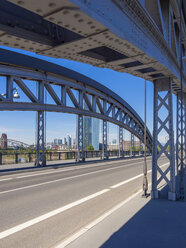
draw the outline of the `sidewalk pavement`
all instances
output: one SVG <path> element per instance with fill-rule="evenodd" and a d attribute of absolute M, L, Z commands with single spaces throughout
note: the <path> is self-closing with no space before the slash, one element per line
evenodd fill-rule
<path fill-rule="evenodd" d="M 52 167 L 65 166 L 69 166 L 74 164 L 77 165 L 82 163 L 85 164 L 85 162 L 90 162 L 88 163 L 95 162 L 104 162 L 106 161 L 99 158 L 100 157 L 96 157 L 94 158 L 86 158 L 86 160 L 87 161 L 78 163 L 73 159 L 61 160 L 47 161 L 47 166 L 43 167 L 36 167 L 34 162 L 30 163 L 24 163 L 12 164 L 8 164 L 0 165 L 0 173 L 3 172 L 14 171 L 19 170 L 17 171 L 28 169 L 32 170 L 35 169 L 39 169 L 39 170 L 48 168 Z M 112 156 L 114 157 L 110 157 L 108 161 L 112 161 L 113 160 L 118 159 L 118 157 Z M 122 158 L 120 159 L 127 159 L 130 157 L 126 156 Z M 135 158 L 139 158 L 137 157 L 132 157 Z"/>
<path fill-rule="evenodd" d="M 79 237 L 66 246 L 59 245 L 58 248 L 66 247 L 67 248 L 98 248 L 96 247 L 105 248 L 186 248 L 186 201 L 169 201 L 165 198 L 157 200 L 151 200 L 150 197 L 146 199 L 141 197 L 141 193 L 139 193 L 117 210 L 115 211 L 106 218 L 91 228 L 85 226 L 84 234 Z"/>

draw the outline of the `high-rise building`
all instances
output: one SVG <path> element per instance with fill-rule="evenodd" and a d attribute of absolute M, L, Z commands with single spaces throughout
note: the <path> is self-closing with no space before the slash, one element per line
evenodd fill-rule
<path fill-rule="evenodd" d="M 86 150 L 89 145 L 92 145 L 94 148 L 94 150 L 99 150 L 99 119 L 97 119 L 90 117 L 84 116 L 83 119 L 83 149 Z M 77 128 L 78 126 L 77 124 L 76 131 L 76 147 L 77 149 L 78 136 L 78 132 Z M 78 121 L 77 122 L 78 124 Z"/>
<path fill-rule="evenodd" d="M 100 123 L 99 119 L 91 118 L 92 120 L 92 144 L 94 148 L 94 150 L 99 150 L 99 137 Z"/>
<path fill-rule="evenodd" d="M 58 145 L 61 145 L 62 143 L 62 139 L 58 139 Z"/>
<path fill-rule="evenodd" d="M 67 135 L 67 146 L 72 147 L 72 139 L 70 135 L 68 133 Z"/>
<path fill-rule="evenodd" d="M 67 141 L 65 136 L 63 139 L 63 142 L 61 142 L 65 145 L 67 145 Z"/>
<path fill-rule="evenodd" d="M 76 139 L 74 137 L 72 147 L 75 148 L 76 148 Z"/>
<path fill-rule="evenodd" d="M 7 134 L 3 133 L 1 136 L 1 148 L 3 149 L 7 148 Z"/>
<path fill-rule="evenodd" d="M 58 139 L 54 139 L 54 145 L 57 145 L 58 143 Z"/>

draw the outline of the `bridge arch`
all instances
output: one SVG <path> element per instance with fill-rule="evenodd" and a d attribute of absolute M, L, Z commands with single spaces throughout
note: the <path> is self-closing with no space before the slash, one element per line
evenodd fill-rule
<path fill-rule="evenodd" d="M 55 112 L 59 112 L 75 114 L 79 116 L 88 116 L 100 119 L 104 122 L 111 122 L 117 125 L 121 128 L 124 128 L 136 136 L 143 142 L 144 140 L 144 122 L 132 107 L 118 95 L 106 87 L 94 80 L 74 71 L 52 63 L 39 59 L 2 49 L 0 49 L 0 76 L 5 76 L 6 78 L 7 89 L 5 94 L 0 96 L 0 110 L 15 111 L 37 111 L 39 122 L 43 123 L 44 119 L 43 111 Z M 22 101 L 15 101 L 13 97 L 13 84 L 17 84 L 18 86 L 28 98 L 30 102 Z M 37 83 L 38 96 L 27 86 L 27 80 Z M 147 147 L 152 151 L 152 136 L 147 128 Z M 54 104 L 45 103 L 44 90 L 46 90 L 54 101 Z M 38 124 L 38 129 L 42 133 L 44 133 L 44 124 L 40 126 Z M 73 106 L 69 106 L 67 102 L 67 97 L 70 99 Z M 41 139 L 38 144 L 42 145 Z M 58 91 L 56 88 L 58 85 Z"/>

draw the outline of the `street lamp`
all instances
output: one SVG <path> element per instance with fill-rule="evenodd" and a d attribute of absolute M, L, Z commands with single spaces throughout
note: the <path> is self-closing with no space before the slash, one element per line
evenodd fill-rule
<path fill-rule="evenodd" d="M 19 94 L 18 94 L 18 88 L 17 87 L 14 88 L 11 91 L 13 93 L 13 98 L 18 99 L 20 98 Z M 1 96 L 7 96 L 7 93 L 3 93 L 3 94 L 1 94 Z M 14 91 L 15 91 L 15 92 Z M 14 93 L 13 92 L 14 92 Z"/>

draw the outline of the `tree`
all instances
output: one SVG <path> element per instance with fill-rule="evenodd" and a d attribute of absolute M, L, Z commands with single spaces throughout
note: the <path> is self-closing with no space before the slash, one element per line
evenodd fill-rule
<path fill-rule="evenodd" d="M 93 145 L 90 144 L 87 148 L 87 151 L 94 151 L 94 149 Z"/>

